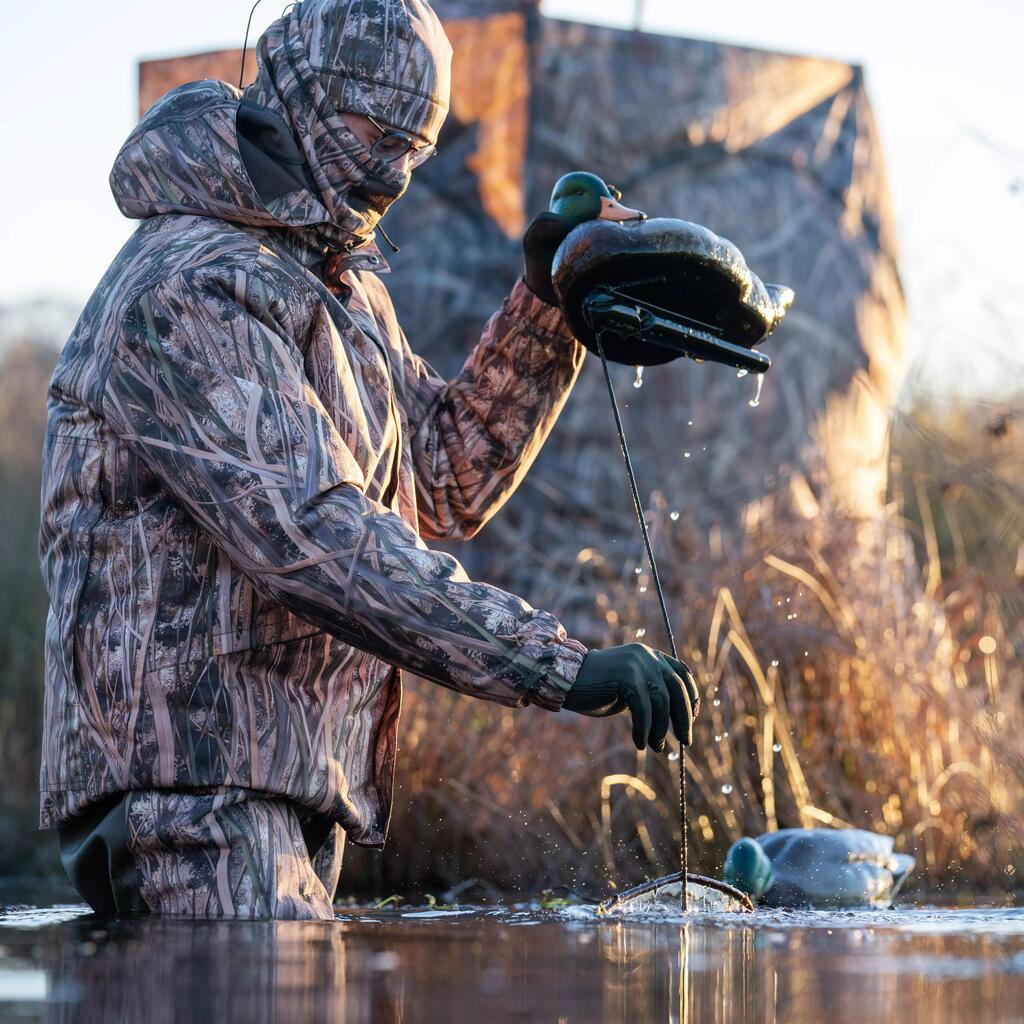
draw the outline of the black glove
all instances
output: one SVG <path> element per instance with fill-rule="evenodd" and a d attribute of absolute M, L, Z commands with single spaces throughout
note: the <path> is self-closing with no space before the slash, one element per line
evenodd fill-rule
<path fill-rule="evenodd" d="M 553 258 L 559 246 L 576 224 L 573 220 L 551 212 L 542 212 L 536 216 L 526 230 L 523 241 L 526 283 L 531 292 L 543 301 L 554 306 L 560 305 L 551 280 Z"/>
<path fill-rule="evenodd" d="M 692 742 L 692 723 L 699 710 L 699 695 L 690 670 L 683 662 L 640 643 L 633 643 L 602 650 L 591 650 L 584 659 L 574 684 L 565 698 L 563 708 L 594 717 L 603 717 L 619 713 L 628 708 L 632 715 L 634 744 L 641 750 L 647 745 L 657 752 L 663 752 L 670 720 L 677 739 L 686 747 Z"/>

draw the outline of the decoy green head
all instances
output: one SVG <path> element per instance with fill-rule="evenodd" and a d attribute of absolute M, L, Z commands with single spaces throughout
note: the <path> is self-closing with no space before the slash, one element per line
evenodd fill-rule
<path fill-rule="evenodd" d="M 759 843 L 749 838 L 742 838 L 729 849 L 723 871 L 723 880 L 746 893 L 755 901 L 763 895 L 773 882 L 773 872 L 771 862 Z"/>
<path fill-rule="evenodd" d="M 623 206 L 619 201 L 621 196 L 617 189 L 610 188 L 600 177 L 588 172 L 576 171 L 565 175 L 557 182 L 552 193 L 549 207 L 550 211 L 572 220 L 577 225 L 590 220 L 602 219 L 616 221 L 641 221 L 646 219 L 646 213 Z"/>

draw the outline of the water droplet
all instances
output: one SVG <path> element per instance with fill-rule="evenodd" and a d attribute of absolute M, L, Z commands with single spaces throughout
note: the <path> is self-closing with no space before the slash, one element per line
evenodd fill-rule
<path fill-rule="evenodd" d="M 721 735 L 715 734 L 714 739 L 716 743 L 720 743 L 722 739 Z"/>
<path fill-rule="evenodd" d="M 633 384 L 634 388 L 640 388 L 643 384 L 643 366 L 635 366 L 636 376 Z"/>
<path fill-rule="evenodd" d="M 672 750 L 668 755 L 668 760 L 672 762 L 678 761 L 680 756 L 678 751 Z"/>
<path fill-rule="evenodd" d="M 775 753 L 781 752 L 782 748 L 781 743 L 775 743 L 772 748 Z"/>
<path fill-rule="evenodd" d="M 759 406 L 764 380 L 764 375 L 760 374 L 757 379 L 756 392 L 754 398 L 749 401 L 749 406 L 755 408 Z"/>
<path fill-rule="evenodd" d="M 722 785 L 721 790 L 723 794 L 727 795 L 731 794 L 733 790 L 733 786 L 727 783 Z"/>
<path fill-rule="evenodd" d="M 680 513 L 677 511 L 672 511 L 670 514 L 670 519 L 673 521 L 677 521 L 680 517 Z"/>
<path fill-rule="evenodd" d="M 720 699 L 716 698 L 713 701 L 713 706 L 717 707 L 721 705 Z"/>
<path fill-rule="evenodd" d="M 770 662 L 771 667 L 775 668 L 779 666 L 780 663 L 778 659 L 774 659 Z"/>
<path fill-rule="evenodd" d="M 729 732 L 727 731 L 723 734 L 724 738 L 728 738 L 729 736 Z"/>
<path fill-rule="evenodd" d="M 635 638 L 641 638 L 646 635 L 646 629 L 642 627 L 635 630 Z"/>
<path fill-rule="evenodd" d="M 634 574 L 638 575 L 642 574 L 642 567 L 638 566 L 634 569 Z"/>
<path fill-rule="evenodd" d="M 648 588 L 646 585 L 639 587 L 639 591 L 641 594 L 647 592 Z"/>
<path fill-rule="evenodd" d="M 804 655 L 805 657 L 809 656 L 809 651 L 804 650 Z"/>
<path fill-rule="evenodd" d="M 688 426 L 692 426 L 694 425 L 694 421 L 692 420 L 687 421 L 687 423 Z"/>
<path fill-rule="evenodd" d="M 742 378 L 748 375 L 749 371 L 745 369 L 738 369 L 736 374 L 737 378 Z"/>
<path fill-rule="evenodd" d="M 691 453 L 689 451 L 685 451 L 687 452 L 684 452 L 684 458 L 688 458 L 687 459 L 691 457 Z"/>

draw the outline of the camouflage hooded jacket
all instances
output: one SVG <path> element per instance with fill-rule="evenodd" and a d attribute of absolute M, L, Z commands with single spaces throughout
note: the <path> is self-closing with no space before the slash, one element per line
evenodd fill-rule
<path fill-rule="evenodd" d="M 258 81 L 243 94 L 221 82 L 193 82 L 166 95 L 139 124 L 117 158 L 110 180 L 121 211 L 142 222 L 109 268 L 66 345 L 51 381 L 44 459 L 41 563 L 48 594 L 41 825 L 56 826 L 104 795 L 128 790 L 233 785 L 284 796 L 338 821 L 357 844 L 382 845 L 389 818 L 402 668 L 467 694 L 513 706 L 560 707 L 586 652 L 551 615 L 500 589 L 470 580 L 454 557 L 428 549 L 421 538 L 470 538 L 506 501 L 528 470 L 570 392 L 585 353 L 554 310 L 517 283 L 453 382 L 445 382 L 411 350 L 377 272 L 386 267 L 371 238 L 377 214 L 352 191 L 365 175 L 395 173 L 370 157 L 336 114 L 326 67 L 356 68 L 350 76 L 375 85 L 389 121 L 433 140 L 447 108 L 447 41 L 430 8 L 416 0 L 360 0 L 359 12 L 389 10 L 388 39 L 374 68 L 358 67 L 337 24 L 339 0 L 307 0 L 273 25 L 260 42 Z"/>

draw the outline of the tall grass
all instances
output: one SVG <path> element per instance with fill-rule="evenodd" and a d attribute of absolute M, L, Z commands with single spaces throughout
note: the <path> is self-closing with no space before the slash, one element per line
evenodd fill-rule
<path fill-rule="evenodd" d="M 682 653 L 697 674 L 704 700 L 693 747 L 688 754 L 690 863 L 709 874 L 719 871 L 727 846 L 741 836 L 787 826 L 859 827 L 890 834 L 919 860 L 914 883 L 923 890 L 1015 890 L 1024 874 L 1024 761 L 1020 740 L 1024 723 L 1020 582 L 1024 561 L 1015 413 L 921 407 L 896 421 L 890 503 L 872 519 L 851 519 L 794 476 L 788 493 L 748 505 L 739 531 L 699 530 L 691 519 L 674 518 L 662 494 L 652 492 L 647 513 Z M 374 867 L 373 885 L 443 889 L 472 878 L 533 891 L 563 883 L 591 895 L 676 869 L 679 827 L 675 763 L 632 748 L 626 722 L 496 708 L 456 697 L 417 681 L 406 701 L 399 795 L 389 855 Z M 640 557 L 606 556 L 601 537 L 583 535 L 563 598 L 565 606 L 589 605 L 597 641 L 607 645 L 636 639 L 664 647 L 656 596 Z"/>

